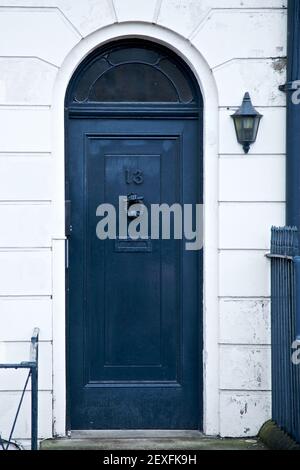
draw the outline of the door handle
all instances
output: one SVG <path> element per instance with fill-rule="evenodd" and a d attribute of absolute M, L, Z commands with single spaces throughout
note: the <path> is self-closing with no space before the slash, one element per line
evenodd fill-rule
<path fill-rule="evenodd" d="M 70 236 L 72 232 L 71 215 L 71 202 L 70 200 L 66 200 L 65 203 L 65 236 L 68 237 Z"/>
<path fill-rule="evenodd" d="M 69 239 L 71 235 L 72 231 L 71 216 L 71 201 L 66 199 L 65 204 L 65 238 L 66 236 L 65 243 L 65 266 L 67 270 L 69 267 Z"/>

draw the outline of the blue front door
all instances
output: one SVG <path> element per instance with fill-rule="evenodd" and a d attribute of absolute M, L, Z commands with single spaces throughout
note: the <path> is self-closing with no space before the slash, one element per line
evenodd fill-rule
<path fill-rule="evenodd" d="M 115 205 L 118 214 L 119 197 L 138 193 L 148 209 L 153 204 L 201 204 L 202 191 L 201 164 L 201 135 L 198 117 L 160 116 L 129 116 L 104 116 L 93 114 L 70 113 L 67 123 L 67 195 L 71 203 L 71 233 L 69 239 L 68 288 L 68 371 L 69 425 L 71 429 L 200 429 L 202 424 L 201 332 L 202 328 L 202 251 L 185 251 L 185 240 L 171 240 L 151 239 L 146 240 L 116 239 L 99 240 L 95 231 L 100 218 L 96 216 L 97 207 L 103 203 Z"/>

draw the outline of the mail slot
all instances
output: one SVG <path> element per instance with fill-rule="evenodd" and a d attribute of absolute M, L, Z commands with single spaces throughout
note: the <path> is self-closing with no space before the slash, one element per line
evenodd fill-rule
<path fill-rule="evenodd" d="M 148 252 L 148 253 L 152 251 L 152 246 L 151 239 L 134 239 L 128 238 L 124 239 L 118 238 L 115 242 L 115 252 L 120 252 L 118 253 L 127 252 Z"/>

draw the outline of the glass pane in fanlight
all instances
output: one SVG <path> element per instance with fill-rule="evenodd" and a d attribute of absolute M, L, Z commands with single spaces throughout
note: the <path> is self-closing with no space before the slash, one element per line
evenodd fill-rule
<path fill-rule="evenodd" d="M 161 72 L 157 69 L 149 65 L 136 63 L 129 63 L 120 65 L 112 68 L 104 74 L 96 81 L 91 89 L 89 96 L 89 101 L 100 102 L 179 102 L 179 98 L 175 87 L 169 79 Z"/>
<path fill-rule="evenodd" d="M 172 81 L 175 86 L 181 102 L 188 103 L 193 101 L 193 92 L 188 81 L 183 73 L 176 64 L 172 62 L 168 59 L 164 59 L 160 61 L 159 68 L 169 77 L 170 81 Z"/>
<path fill-rule="evenodd" d="M 89 91 L 92 85 L 104 72 L 110 68 L 109 63 L 103 58 L 92 63 L 90 67 L 83 73 L 75 87 L 74 96 L 76 102 L 82 102 L 88 99 Z"/>
<path fill-rule="evenodd" d="M 143 48 L 133 47 L 128 48 L 120 47 L 109 54 L 108 58 L 110 63 L 114 65 L 121 64 L 127 62 L 142 62 L 150 64 L 154 64 L 158 62 L 160 56 L 159 52 Z"/>

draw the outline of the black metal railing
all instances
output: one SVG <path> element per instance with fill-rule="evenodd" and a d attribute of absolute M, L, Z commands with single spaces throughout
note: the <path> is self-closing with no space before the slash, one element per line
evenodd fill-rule
<path fill-rule="evenodd" d="M 293 354 L 297 349 L 300 338 L 300 268 L 299 233 L 296 228 L 288 227 L 277 228 L 273 226 L 271 240 L 271 252 L 268 256 L 271 260 L 271 318 L 272 340 L 272 420 L 300 444 L 300 366 L 295 359 L 297 355 Z"/>
<path fill-rule="evenodd" d="M 15 417 L 13 421 L 11 430 L 7 439 L 4 439 L 0 434 L 0 446 L 2 450 L 9 450 L 10 446 L 14 446 L 13 435 L 21 408 L 26 390 L 30 379 L 31 379 L 31 450 L 38 450 L 38 351 L 39 329 L 35 328 L 31 337 L 30 356 L 29 361 L 25 361 L 20 363 L 8 363 L 0 364 L 0 369 L 28 369 L 28 373 L 16 412 Z M 1 415 L 0 417 L 0 427 L 1 425 Z"/>

